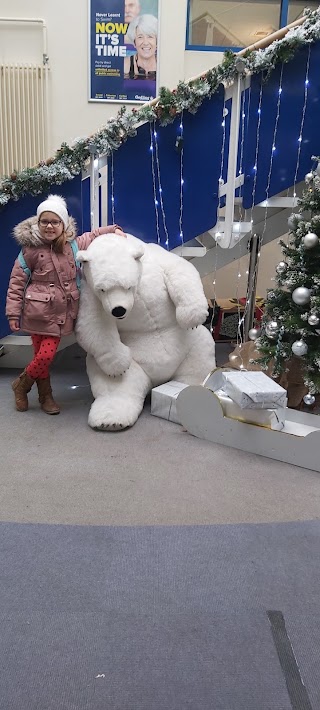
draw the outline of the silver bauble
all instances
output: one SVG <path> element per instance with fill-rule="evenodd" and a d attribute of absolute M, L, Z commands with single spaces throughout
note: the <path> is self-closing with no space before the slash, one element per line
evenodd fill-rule
<path fill-rule="evenodd" d="M 318 236 L 314 233 L 310 232 L 305 235 L 302 240 L 303 244 L 306 249 L 310 249 L 315 247 L 319 242 L 319 240 Z"/>
<path fill-rule="evenodd" d="M 240 358 L 239 356 L 233 353 L 229 354 L 229 361 L 234 363 L 238 361 Z"/>
<path fill-rule="evenodd" d="M 286 262 L 282 261 L 277 265 L 276 270 L 277 274 L 282 275 L 280 274 L 284 274 L 287 270 L 288 266 Z"/>
<path fill-rule="evenodd" d="M 298 226 L 299 222 L 303 221 L 303 218 L 301 214 L 297 213 L 294 213 L 290 215 L 288 219 L 288 223 L 289 229 L 293 230 L 294 229 Z"/>
<path fill-rule="evenodd" d="M 310 172 L 305 175 L 305 180 L 306 184 L 308 184 L 313 180 L 313 176 L 314 177 L 312 172 Z"/>
<path fill-rule="evenodd" d="M 298 305 L 303 305 L 307 304 L 310 300 L 311 292 L 311 290 L 303 286 L 296 288 L 292 293 L 292 300 Z"/>
<path fill-rule="evenodd" d="M 235 66 L 238 73 L 242 73 L 245 71 L 246 65 L 246 60 L 241 57 L 237 57 L 235 61 Z"/>
<path fill-rule="evenodd" d="M 295 356 L 302 357 L 308 352 L 308 347 L 306 343 L 302 340 L 299 340 L 294 342 L 291 349 Z"/>
<path fill-rule="evenodd" d="M 313 326 L 317 326 L 319 324 L 320 320 L 319 316 L 316 315 L 316 314 L 312 314 L 308 317 L 308 321 L 309 325 Z"/>
<path fill-rule="evenodd" d="M 276 296 L 276 294 L 272 290 L 267 292 L 267 299 L 268 301 L 272 301 L 275 300 Z"/>
<path fill-rule="evenodd" d="M 312 406 L 315 402 L 315 396 L 310 393 L 307 393 L 303 398 L 304 403 L 309 406 Z"/>
<path fill-rule="evenodd" d="M 259 336 L 261 331 L 258 329 L 254 327 L 249 330 L 248 335 L 250 340 L 255 341 Z"/>
<path fill-rule="evenodd" d="M 270 321 L 270 322 L 266 324 L 265 331 L 266 334 L 268 338 L 273 338 L 277 337 L 279 329 L 279 324 L 275 321 Z"/>

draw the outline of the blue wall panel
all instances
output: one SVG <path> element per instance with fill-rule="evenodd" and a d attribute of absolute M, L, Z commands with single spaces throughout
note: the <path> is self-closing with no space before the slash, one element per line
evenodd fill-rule
<path fill-rule="evenodd" d="M 81 179 L 80 175 L 71 182 L 64 183 L 63 185 L 54 185 L 50 190 L 43 194 L 36 197 L 28 196 L 23 197 L 16 202 L 11 201 L 0 211 L 1 235 L 0 287 L 0 337 L 3 337 L 10 332 L 5 314 L 5 305 L 7 288 L 10 275 L 14 261 L 20 250 L 19 246 L 12 236 L 12 232 L 15 225 L 27 218 L 36 214 L 37 207 L 50 193 L 62 195 L 66 199 L 69 212 L 76 220 L 80 235 L 83 230 L 83 224 L 81 200 Z"/>
<path fill-rule="evenodd" d="M 184 141 L 183 230 L 185 242 L 216 225 L 218 200 L 217 189 L 221 163 L 223 94 L 222 89 L 210 100 L 206 100 L 195 116 L 186 112 L 184 116 Z M 150 129 L 149 124 L 139 128 L 137 136 L 127 141 L 114 155 L 114 173 L 115 221 L 127 231 L 148 242 L 157 242 L 156 220 L 152 172 L 152 154 L 150 150 Z M 169 236 L 169 248 L 171 249 L 181 244 L 179 224 L 180 206 L 180 155 L 175 148 L 176 139 L 179 134 L 180 116 L 171 125 L 156 128 L 159 154 L 160 174 L 166 225 Z M 160 228 L 160 241 L 164 246 L 166 239 L 159 197 L 158 209 Z M 111 165 L 109 160 L 109 203 L 108 208 L 110 224 L 112 220 L 111 199 Z M 156 160 L 155 169 L 157 174 Z"/>
<path fill-rule="evenodd" d="M 297 53 L 295 59 L 284 65 L 279 118 L 275 141 L 269 196 L 275 195 L 293 185 L 298 155 L 300 130 L 304 104 L 306 71 L 308 55 L 308 47 Z M 256 190 L 254 203 L 257 204 L 266 199 L 266 191 L 272 152 L 277 113 L 281 65 L 272 72 L 270 79 L 263 84 L 263 95 L 261 107 L 260 139 L 258 153 Z M 297 182 L 302 180 L 311 167 L 311 155 L 320 155 L 320 71 L 320 43 L 311 46 L 308 94 L 301 145 L 300 164 L 297 176 Z M 257 139 L 259 96 L 262 78 L 259 74 L 252 78 L 249 122 L 245 150 L 245 183 L 243 192 L 245 209 L 251 208 L 254 177 L 254 170 Z"/>

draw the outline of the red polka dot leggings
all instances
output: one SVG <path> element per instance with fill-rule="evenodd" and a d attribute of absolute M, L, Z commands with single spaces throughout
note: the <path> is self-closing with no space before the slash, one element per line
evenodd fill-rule
<path fill-rule="evenodd" d="M 33 359 L 26 368 L 26 373 L 34 379 L 46 379 L 49 375 L 49 368 L 55 356 L 60 341 L 59 337 L 41 335 L 37 334 L 35 335 L 31 335 L 34 351 L 34 357 Z"/>

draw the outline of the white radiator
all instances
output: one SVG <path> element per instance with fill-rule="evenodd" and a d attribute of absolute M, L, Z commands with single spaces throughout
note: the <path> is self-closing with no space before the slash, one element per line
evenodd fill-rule
<path fill-rule="evenodd" d="M 0 176 L 9 175 L 14 170 L 19 171 L 26 167 L 34 167 L 39 161 L 44 160 L 48 157 L 48 147 L 47 143 L 48 127 L 48 66 L 28 64 L 0 64 Z"/>

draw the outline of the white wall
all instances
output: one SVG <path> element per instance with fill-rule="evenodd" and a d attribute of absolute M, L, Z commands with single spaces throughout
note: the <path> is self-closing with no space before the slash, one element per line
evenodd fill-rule
<path fill-rule="evenodd" d="M 121 105 L 112 103 L 88 103 L 88 0 L 15 0 L 11 3 L 6 0 L 0 0 L 0 17 L 40 18 L 44 19 L 47 27 L 50 74 L 50 125 L 51 141 L 50 154 L 59 147 L 62 141 L 71 142 L 77 137 L 90 135 L 103 126 L 107 118 L 116 114 Z M 164 85 L 173 89 L 180 80 L 192 76 L 213 66 L 217 61 L 217 53 L 205 52 L 185 52 L 187 0 L 174 0 L 174 12 L 172 0 L 160 0 L 161 4 L 159 50 L 160 59 L 159 76 L 159 86 Z M 41 46 L 38 35 L 30 28 L 20 31 L 5 24 L 5 32 L 0 22 L 0 57 L 16 61 L 41 59 Z"/>

